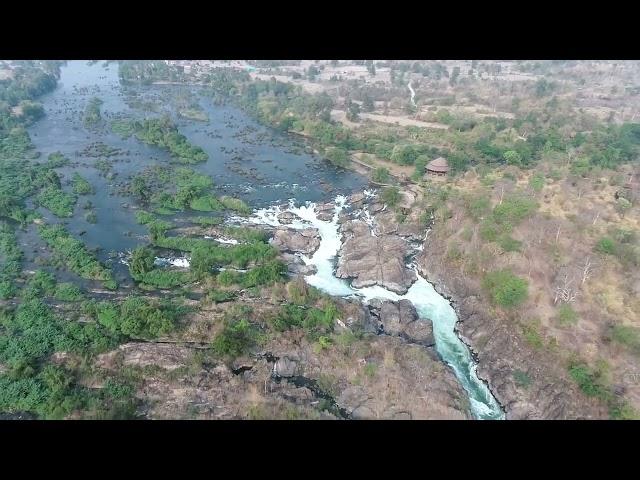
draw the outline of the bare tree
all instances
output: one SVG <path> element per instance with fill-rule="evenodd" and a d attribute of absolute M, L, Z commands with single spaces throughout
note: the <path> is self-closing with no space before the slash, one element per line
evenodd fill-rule
<path fill-rule="evenodd" d="M 556 285 L 555 290 L 554 305 L 559 301 L 566 303 L 571 303 L 575 301 L 580 293 L 573 285 L 576 277 L 571 276 L 567 271 L 562 275 L 560 275 L 560 281 Z"/>
<path fill-rule="evenodd" d="M 582 274 L 581 285 L 585 285 L 584 284 L 592 275 L 594 269 L 593 265 L 591 261 L 591 257 L 588 257 L 585 261 L 581 268 Z"/>

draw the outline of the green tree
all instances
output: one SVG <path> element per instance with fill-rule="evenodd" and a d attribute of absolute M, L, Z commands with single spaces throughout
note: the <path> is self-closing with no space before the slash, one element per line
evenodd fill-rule
<path fill-rule="evenodd" d="M 503 157 L 507 164 L 511 165 L 522 166 L 522 159 L 521 155 L 517 151 L 511 150 L 504 152 Z"/>
<path fill-rule="evenodd" d="M 360 110 L 360 106 L 356 103 L 350 100 L 348 100 L 347 107 L 347 113 L 346 115 L 348 120 L 353 122 L 357 122 L 361 119 L 359 118 Z"/>
<path fill-rule="evenodd" d="M 621 216 L 624 217 L 625 213 L 630 209 L 632 205 L 630 201 L 623 197 L 619 197 L 617 200 L 616 205 L 616 209 Z"/>
<path fill-rule="evenodd" d="M 367 94 L 365 94 L 362 107 L 365 112 L 370 112 L 374 110 L 375 109 L 375 105 L 373 99 Z"/>
<path fill-rule="evenodd" d="M 493 301 L 498 305 L 503 307 L 510 308 L 520 305 L 527 299 L 528 293 L 528 281 L 515 275 L 509 270 L 499 270 L 485 274 L 483 281 L 483 286 L 489 293 Z"/>
<path fill-rule="evenodd" d="M 382 192 L 382 200 L 390 206 L 395 206 L 400 199 L 400 194 L 398 186 L 391 186 L 385 188 Z"/>
<path fill-rule="evenodd" d="M 388 169 L 384 167 L 377 167 L 373 172 L 372 177 L 373 181 L 377 182 L 378 183 L 386 183 L 390 180 L 390 175 Z"/>
<path fill-rule="evenodd" d="M 333 164 L 339 167 L 345 168 L 348 163 L 348 153 L 345 149 L 337 147 L 330 147 L 325 153 L 326 158 Z"/>
<path fill-rule="evenodd" d="M 616 251 L 616 243 L 612 238 L 608 237 L 603 237 L 598 240 L 595 247 L 595 250 L 600 253 L 613 255 Z"/>
<path fill-rule="evenodd" d="M 138 246 L 132 253 L 129 266 L 130 272 L 133 278 L 140 279 L 154 268 L 154 262 L 155 256 L 153 251 L 151 248 L 143 246 Z"/>

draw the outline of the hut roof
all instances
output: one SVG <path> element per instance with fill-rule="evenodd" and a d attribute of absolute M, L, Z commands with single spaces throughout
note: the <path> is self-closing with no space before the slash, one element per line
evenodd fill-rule
<path fill-rule="evenodd" d="M 447 172 L 449 169 L 448 162 L 442 157 L 438 157 L 427 164 L 427 170 L 439 172 Z"/>

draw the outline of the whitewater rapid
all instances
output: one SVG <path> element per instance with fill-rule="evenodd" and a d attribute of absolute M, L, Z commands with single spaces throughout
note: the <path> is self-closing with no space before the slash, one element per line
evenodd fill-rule
<path fill-rule="evenodd" d="M 321 239 L 320 246 L 311 257 L 301 256 L 305 264 L 316 266 L 317 272 L 305 277 L 307 283 L 333 296 L 349 297 L 356 296 L 367 302 L 375 298 L 392 300 L 409 299 L 415 307 L 420 318 L 425 321 L 432 321 L 436 349 L 440 356 L 452 369 L 468 395 L 473 416 L 478 419 L 504 419 L 504 413 L 485 383 L 478 378 L 476 372 L 476 365 L 468 348 L 458 337 L 455 331 L 457 316 L 449 301 L 442 297 L 426 279 L 419 274 L 415 265 L 411 265 L 416 271 L 417 279 L 404 296 L 394 293 L 381 286 L 374 286 L 357 289 L 353 287 L 345 280 L 336 277 L 334 273 L 336 256 L 341 246 L 341 237 L 339 232 L 338 217 L 340 213 L 346 206 L 347 199 L 343 195 L 335 198 L 335 211 L 331 221 L 322 221 L 317 218 L 315 204 L 309 203 L 303 206 L 295 206 L 292 200 L 286 210 L 300 217 L 288 225 L 282 225 L 277 218 L 283 210 L 279 206 L 257 210 L 248 220 L 252 223 L 274 226 L 284 226 L 299 229 L 311 227 L 317 228 Z M 366 211 L 367 223 L 373 231 L 373 225 L 368 221 L 370 217 Z"/>

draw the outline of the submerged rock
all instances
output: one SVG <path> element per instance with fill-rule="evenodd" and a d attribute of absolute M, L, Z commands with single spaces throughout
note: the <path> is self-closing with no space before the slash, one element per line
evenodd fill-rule
<path fill-rule="evenodd" d="M 335 205 L 332 203 L 326 203 L 324 204 L 320 204 L 316 206 L 316 214 L 318 219 L 322 221 L 332 221 L 335 211 Z"/>
<path fill-rule="evenodd" d="M 280 223 L 285 224 L 290 224 L 295 220 L 299 219 L 299 217 L 293 213 L 288 211 L 286 211 L 277 215 L 277 218 Z"/>

